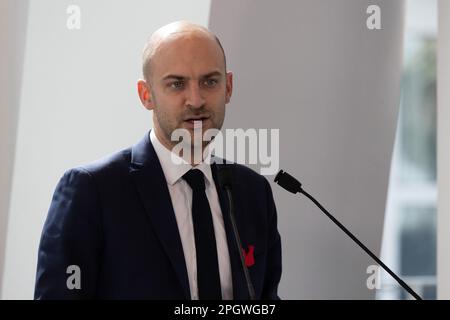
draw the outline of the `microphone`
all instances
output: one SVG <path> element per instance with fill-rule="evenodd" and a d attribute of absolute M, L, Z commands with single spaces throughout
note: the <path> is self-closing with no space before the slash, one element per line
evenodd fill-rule
<path fill-rule="evenodd" d="M 302 188 L 302 184 L 296 179 L 292 176 L 286 172 L 280 170 L 277 174 L 274 180 L 275 182 L 288 191 L 295 194 L 299 192 L 306 196 L 308 198 L 342 230 L 355 242 L 388 273 L 410 294 L 417 300 L 422 300 L 422 298 L 413 290 L 399 277 L 388 267 L 373 253 L 360 241 L 343 225 L 333 216 L 314 198 Z"/>
<path fill-rule="evenodd" d="M 255 300 L 255 293 L 253 285 L 251 281 L 248 269 L 245 263 L 244 252 L 243 254 L 242 245 L 236 223 L 234 213 L 234 205 L 233 196 L 231 191 L 232 187 L 232 179 L 231 168 L 227 165 L 225 160 L 225 164 L 222 166 L 216 166 L 218 169 L 219 183 L 222 188 L 226 190 L 228 196 L 229 212 L 235 243 L 238 249 L 240 259 L 245 278 L 249 296 L 250 300 Z"/>

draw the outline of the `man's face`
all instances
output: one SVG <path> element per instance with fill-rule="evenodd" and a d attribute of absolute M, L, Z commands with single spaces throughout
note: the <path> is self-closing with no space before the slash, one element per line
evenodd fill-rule
<path fill-rule="evenodd" d="M 170 149 L 179 142 L 171 140 L 171 135 L 174 130 L 181 128 L 188 129 L 193 136 L 194 121 L 201 121 L 203 134 L 209 128 L 221 129 L 225 114 L 225 106 L 230 100 L 232 89 L 232 73 L 226 73 L 223 54 L 219 46 L 214 39 L 201 35 L 186 33 L 180 33 L 171 36 L 160 44 L 151 61 L 149 81 L 146 85 L 150 93 L 149 102 L 145 107 L 154 111 L 153 117 L 156 134 L 163 144 Z"/>

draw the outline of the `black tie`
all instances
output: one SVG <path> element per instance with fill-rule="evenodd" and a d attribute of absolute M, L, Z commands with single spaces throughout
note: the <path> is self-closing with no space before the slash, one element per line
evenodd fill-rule
<path fill-rule="evenodd" d="M 215 236 L 211 211 L 208 200 L 205 193 L 205 185 L 203 173 L 197 169 L 193 169 L 184 174 L 183 179 L 189 184 L 193 191 L 192 206 L 192 211 L 197 261 L 197 279 L 199 300 L 221 300 L 221 287 L 220 280 Z"/>

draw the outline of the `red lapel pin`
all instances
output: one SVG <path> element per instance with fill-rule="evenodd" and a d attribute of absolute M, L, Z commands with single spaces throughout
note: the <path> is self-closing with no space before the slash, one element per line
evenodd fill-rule
<path fill-rule="evenodd" d="M 254 247 L 253 245 L 249 245 L 248 247 L 248 251 L 242 248 L 243 253 L 245 258 L 245 265 L 248 267 L 250 267 L 254 265 L 255 264 L 254 255 Z"/>

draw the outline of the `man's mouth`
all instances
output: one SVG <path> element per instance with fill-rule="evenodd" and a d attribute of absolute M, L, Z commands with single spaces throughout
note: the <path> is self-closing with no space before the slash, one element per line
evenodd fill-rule
<path fill-rule="evenodd" d="M 191 128 L 202 126 L 205 122 L 205 121 L 209 120 L 209 117 L 207 116 L 196 116 L 194 117 L 189 117 L 184 120 L 184 121 L 190 129 Z"/>

